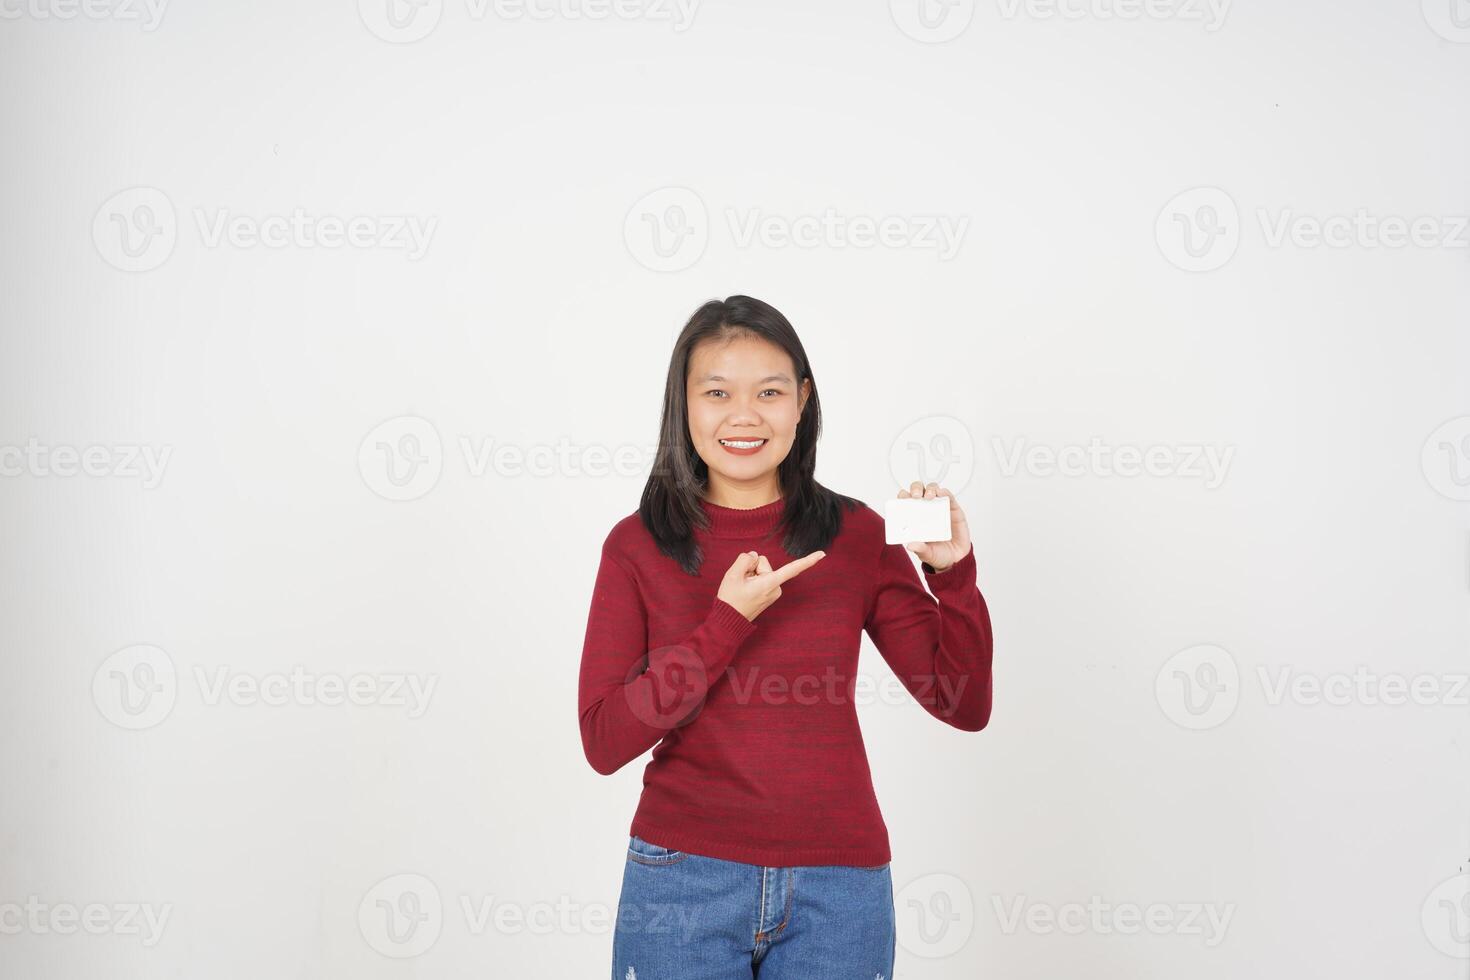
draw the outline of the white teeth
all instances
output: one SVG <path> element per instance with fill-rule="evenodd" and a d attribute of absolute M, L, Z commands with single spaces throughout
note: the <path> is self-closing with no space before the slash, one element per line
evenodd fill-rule
<path fill-rule="evenodd" d="M 724 445 L 733 448 L 754 448 L 764 443 L 766 440 L 762 439 L 758 440 L 739 441 L 720 439 L 719 441 Z"/>

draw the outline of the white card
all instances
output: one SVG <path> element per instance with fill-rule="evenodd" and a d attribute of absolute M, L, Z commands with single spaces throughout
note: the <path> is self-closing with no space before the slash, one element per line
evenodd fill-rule
<path fill-rule="evenodd" d="M 950 517 L 950 498 L 943 496 L 933 498 L 891 498 L 886 501 L 884 510 L 885 524 L 885 543 L 890 544 L 905 544 L 911 542 L 939 542 L 952 540 Z"/>

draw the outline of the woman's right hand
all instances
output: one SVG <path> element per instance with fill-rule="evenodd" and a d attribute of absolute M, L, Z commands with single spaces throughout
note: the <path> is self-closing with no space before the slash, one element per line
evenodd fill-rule
<path fill-rule="evenodd" d="M 825 557 L 825 551 L 816 551 L 786 564 L 777 570 L 773 569 L 764 555 L 753 551 L 741 553 L 725 574 L 716 597 L 726 602 L 752 621 L 781 595 L 781 585 L 812 566 Z"/>

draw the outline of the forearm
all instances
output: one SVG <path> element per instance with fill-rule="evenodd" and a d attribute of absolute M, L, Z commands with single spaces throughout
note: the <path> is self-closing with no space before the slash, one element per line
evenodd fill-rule
<path fill-rule="evenodd" d="M 993 639 L 988 607 L 975 582 L 975 563 L 972 553 L 943 570 L 926 574 L 939 606 L 939 634 L 933 657 L 934 714 L 957 728 L 968 731 L 980 731 L 988 722 L 991 715 Z"/>
<path fill-rule="evenodd" d="M 658 743 L 669 731 L 686 723 L 695 715 L 742 643 L 757 627 L 727 603 L 715 598 L 705 620 L 683 640 L 645 652 L 635 649 L 645 641 L 641 635 L 633 646 L 628 630 L 600 631 L 596 615 L 590 623 L 583 654 L 583 669 L 579 689 L 579 720 L 584 753 L 597 773 L 611 774 Z"/>

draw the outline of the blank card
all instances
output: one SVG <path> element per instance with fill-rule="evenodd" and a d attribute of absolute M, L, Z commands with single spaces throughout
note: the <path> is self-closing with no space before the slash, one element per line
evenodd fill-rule
<path fill-rule="evenodd" d="M 949 541 L 952 537 L 950 517 L 950 498 L 942 496 L 934 498 L 892 498 L 886 501 L 884 510 L 885 524 L 885 543 L 890 544 L 905 544 L 911 542 L 932 542 Z"/>

